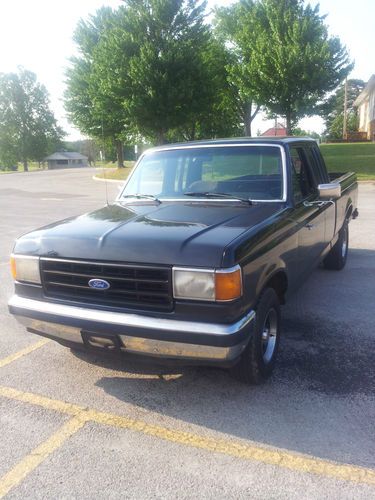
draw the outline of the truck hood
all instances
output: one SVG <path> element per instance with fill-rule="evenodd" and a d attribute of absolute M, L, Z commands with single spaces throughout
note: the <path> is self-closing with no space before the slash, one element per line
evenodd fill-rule
<path fill-rule="evenodd" d="M 269 203 L 251 205 L 223 202 L 168 202 L 158 205 L 153 202 L 142 202 L 137 203 L 117 204 L 104 207 L 91 213 L 58 222 L 29 233 L 17 240 L 14 253 L 75 259 L 175 265 L 190 265 L 206 267 L 221 267 L 225 248 L 245 230 L 253 228 L 280 210 L 281 204 Z"/>

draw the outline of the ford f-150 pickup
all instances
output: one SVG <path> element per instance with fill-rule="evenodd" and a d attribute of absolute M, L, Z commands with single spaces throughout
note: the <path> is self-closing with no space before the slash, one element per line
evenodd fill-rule
<path fill-rule="evenodd" d="M 29 331 L 55 340 L 68 347 L 162 358 L 187 363 L 214 364 L 230 368 L 236 377 L 248 383 L 258 383 L 271 374 L 275 364 L 280 338 L 280 306 L 320 262 L 328 269 L 339 270 L 344 267 L 348 253 L 348 224 L 357 214 L 357 183 L 355 173 L 329 174 L 316 142 L 310 139 L 292 138 L 229 139 L 168 145 L 148 150 L 141 156 L 115 202 L 90 213 L 58 222 L 24 235 L 16 241 L 11 260 L 12 271 L 15 281 L 15 295 L 10 299 L 9 310 Z"/>

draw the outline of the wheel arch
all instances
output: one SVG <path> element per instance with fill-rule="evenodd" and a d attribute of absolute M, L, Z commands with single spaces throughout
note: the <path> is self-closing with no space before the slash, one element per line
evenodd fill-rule
<path fill-rule="evenodd" d="M 347 222 L 349 221 L 353 213 L 353 205 L 351 201 L 349 201 L 347 206 L 346 209 L 345 216 L 345 220 L 343 221 Z"/>
<path fill-rule="evenodd" d="M 260 286 L 259 293 L 258 297 L 266 288 L 273 288 L 277 295 L 281 304 L 285 304 L 285 297 L 288 287 L 288 278 L 287 273 L 285 267 L 274 270 L 271 274 L 269 274 Z"/>

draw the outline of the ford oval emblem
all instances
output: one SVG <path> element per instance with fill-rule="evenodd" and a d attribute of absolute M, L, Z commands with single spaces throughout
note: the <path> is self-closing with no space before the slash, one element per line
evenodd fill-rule
<path fill-rule="evenodd" d="M 106 290 L 110 288 L 110 283 L 105 280 L 101 279 L 90 279 L 88 283 L 89 287 L 94 289 L 101 290 Z"/>

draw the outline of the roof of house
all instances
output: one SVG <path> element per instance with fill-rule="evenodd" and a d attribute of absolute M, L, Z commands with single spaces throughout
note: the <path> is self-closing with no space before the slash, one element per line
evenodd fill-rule
<path fill-rule="evenodd" d="M 73 152 L 61 151 L 62 152 L 57 152 L 50 155 L 44 159 L 45 161 L 56 160 L 65 160 L 88 159 L 88 157 L 81 154 L 77 152 Z"/>
<path fill-rule="evenodd" d="M 270 128 L 261 134 L 262 137 L 266 137 L 275 136 L 279 137 L 282 136 L 286 136 L 287 134 L 287 130 L 285 126 L 281 124 L 278 123 L 275 127 Z"/>
<path fill-rule="evenodd" d="M 356 107 L 360 106 L 364 100 L 368 97 L 372 90 L 375 90 L 375 74 L 373 74 L 369 80 L 365 87 L 355 100 L 353 104 Z"/>

